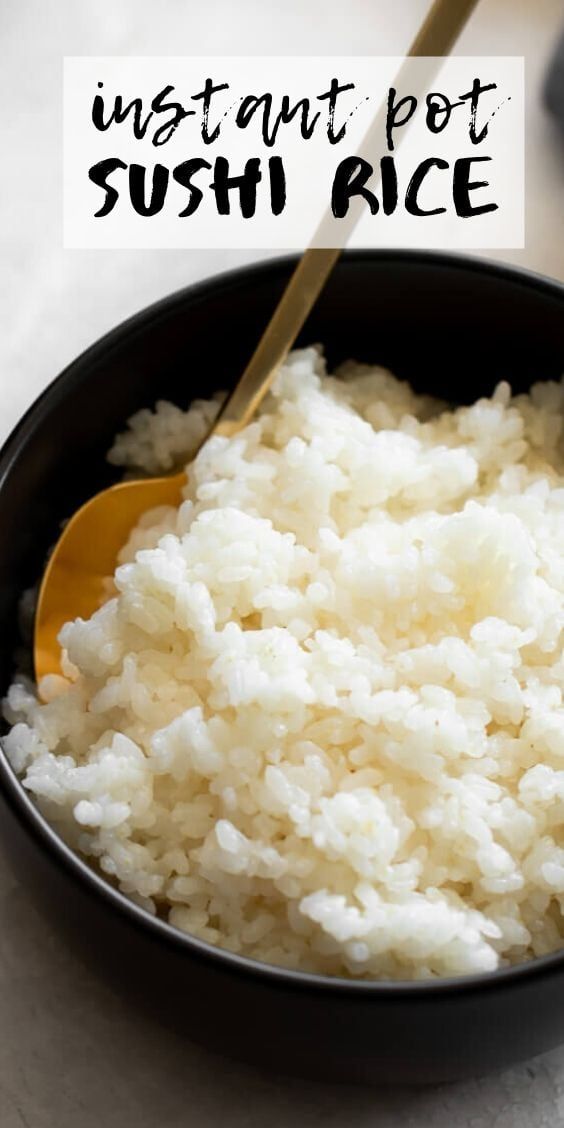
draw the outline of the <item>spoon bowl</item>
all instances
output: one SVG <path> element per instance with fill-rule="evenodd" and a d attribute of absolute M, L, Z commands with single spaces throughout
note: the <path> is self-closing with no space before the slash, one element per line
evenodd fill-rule
<path fill-rule="evenodd" d="M 108 585 L 114 572 L 119 551 L 125 544 L 132 529 L 143 513 L 159 506 L 179 504 L 186 475 L 182 472 L 175 475 L 120 482 L 95 495 L 79 508 L 66 524 L 45 569 L 40 588 L 35 619 L 34 665 L 37 681 L 48 675 L 61 673 L 61 650 L 58 640 L 60 629 L 70 619 L 90 617 L 108 596 Z"/>

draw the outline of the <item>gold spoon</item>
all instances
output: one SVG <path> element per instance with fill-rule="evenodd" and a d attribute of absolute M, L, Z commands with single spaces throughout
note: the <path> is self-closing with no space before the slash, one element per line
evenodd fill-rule
<path fill-rule="evenodd" d="M 90 498 L 68 521 L 50 557 L 40 586 L 34 632 L 34 664 L 37 681 L 48 674 L 60 672 L 61 652 L 57 636 L 64 623 L 77 617 L 88 618 L 105 598 L 105 580 L 114 573 L 118 553 L 143 513 L 158 506 L 179 504 L 187 476 L 184 470 L 174 475 L 119 483 Z M 279 367 L 286 357 L 324 285 L 340 253 L 340 249 L 315 246 L 306 251 L 296 267 L 277 307 L 244 373 L 225 403 L 208 436 L 218 434 L 230 437 L 249 422 L 265 396 Z M 407 56 L 446 56 L 478 0 L 435 0 Z M 369 151 L 370 140 L 376 137 L 383 124 L 385 111 L 384 106 L 375 119 L 362 145 Z M 352 207 L 345 222 L 349 234 L 361 214 L 358 206 L 355 213 Z M 323 243 L 324 223 L 332 224 L 329 215 L 321 224 L 313 242 Z"/>

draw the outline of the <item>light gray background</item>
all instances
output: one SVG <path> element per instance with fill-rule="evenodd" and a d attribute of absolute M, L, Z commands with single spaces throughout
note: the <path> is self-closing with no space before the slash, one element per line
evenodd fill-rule
<path fill-rule="evenodd" d="M 61 243 L 61 59 L 64 54 L 402 53 L 428 6 L 425 0 L 147 0 L 0 0 L 0 104 L 1 124 L 0 223 L 0 441 L 47 382 L 95 338 L 145 304 L 186 283 L 256 257 L 235 252 L 64 252 Z M 149 1023 L 90 975 L 36 913 L 24 890 L 11 877 L 7 858 L 0 856 L 0 1128 L 176 1128 L 181 1125 L 271 1128 L 324 1126 L 422 1128 L 553 1128 L 564 1123 L 564 1049 L 494 1077 L 433 1090 L 380 1092 L 303 1083 L 267 1076 L 211 1056 Z M 527 247 L 504 257 L 564 279 L 564 150 L 539 105 L 540 78 L 564 16 L 563 0 L 484 0 L 457 48 L 463 54 L 525 54 L 527 61 Z"/>

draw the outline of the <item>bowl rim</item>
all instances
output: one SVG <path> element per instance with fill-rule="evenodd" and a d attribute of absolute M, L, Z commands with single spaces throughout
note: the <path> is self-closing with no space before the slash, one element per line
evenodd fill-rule
<path fill-rule="evenodd" d="M 46 851 L 50 863 L 62 871 L 86 893 L 121 918 L 123 924 L 139 930 L 149 938 L 225 973 L 231 972 L 240 978 L 258 980 L 274 989 L 384 1000 L 400 996 L 404 999 L 447 998 L 460 994 L 482 994 L 539 981 L 564 968 L 564 949 L 491 971 L 422 980 L 367 980 L 325 975 L 269 964 L 217 947 L 179 929 L 133 902 L 70 848 L 47 821 L 23 787 L 0 744 L 0 793 L 17 820 L 39 848 Z M 139 310 L 95 341 L 50 382 L 16 423 L 0 450 L 0 492 L 20 453 L 48 410 L 55 408 L 71 386 L 80 383 L 94 365 L 179 306 L 188 303 L 191 308 L 261 275 L 286 274 L 299 257 L 295 254 L 274 257 L 231 268 L 185 286 Z M 345 251 L 340 261 L 419 264 L 485 275 L 546 295 L 564 304 L 564 283 L 522 267 L 476 256 L 430 250 L 386 249 Z"/>

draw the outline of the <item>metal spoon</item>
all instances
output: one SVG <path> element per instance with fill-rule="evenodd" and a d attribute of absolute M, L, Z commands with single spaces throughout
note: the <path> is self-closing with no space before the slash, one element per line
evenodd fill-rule
<path fill-rule="evenodd" d="M 118 553 L 143 513 L 160 505 L 178 505 L 186 479 L 185 470 L 174 475 L 119 483 L 94 496 L 75 513 L 65 526 L 48 562 L 40 587 L 34 630 L 34 662 L 37 681 L 48 674 L 60 672 L 61 651 L 57 636 L 64 623 L 77 617 L 88 618 L 104 599 L 106 579 L 114 573 Z M 223 407 L 210 433 L 231 436 L 247 424 L 258 408 L 269 388 L 277 370 L 286 357 L 324 285 L 340 253 L 339 249 L 316 246 L 306 250 L 294 271 L 278 305 L 244 373 Z M 408 57 L 447 55 L 478 0 L 436 0 L 410 49 Z M 375 120 L 364 143 L 375 136 L 383 121 L 382 110 Z M 348 225 L 349 234 L 359 215 L 351 214 Z"/>

